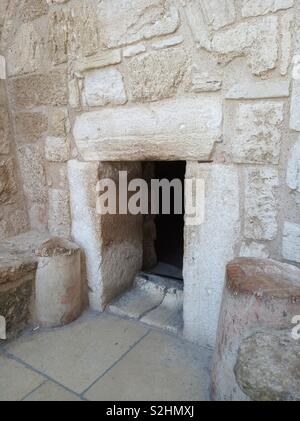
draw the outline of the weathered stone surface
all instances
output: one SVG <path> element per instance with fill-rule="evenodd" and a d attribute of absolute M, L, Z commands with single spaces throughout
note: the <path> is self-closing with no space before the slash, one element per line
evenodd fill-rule
<path fill-rule="evenodd" d="M 58 64 L 64 63 L 70 57 L 84 57 L 96 53 L 100 44 L 99 23 L 97 17 L 97 4 L 92 0 L 82 0 L 84 1 L 74 3 L 67 8 L 54 10 L 50 15 L 49 36 L 50 49 L 53 63 Z"/>
<path fill-rule="evenodd" d="M 69 159 L 70 155 L 70 144 L 68 139 L 63 137 L 52 137 L 48 136 L 46 140 L 45 147 L 45 156 L 46 160 L 53 162 L 65 162 Z"/>
<path fill-rule="evenodd" d="M 294 299 L 293 301 L 295 304 L 300 297 L 300 284 L 298 276 L 300 270 L 295 266 L 279 262 L 270 259 L 238 258 L 228 264 L 227 269 L 227 278 L 226 289 L 234 295 L 254 295 L 258 294 L 262 300 L 261 305 L 264 306 L 263 299 L 268 298 L 276 300 L 289 300 Z M 265 316 L 262 312 L 259 317 Z M 274 319 L 272 322 L 276 324 Z"/>
<path fill-rule="evenodd" d="M 235 373 L 238 384 L 245 394 L 253 401 L 300 401 L 300 372 L 299 363 L 300 345 L 299 341 L 295 341 L 291 336 L 290 330 L 282 330 L 284 331 L 263 332 L 259 332 L 244 340 L 241 344 L 235 369 Z"/>
<path fill-rule="evenodd" d="M 124 48 L 123 53 L 123 57 L 125 57 L 127 58 L 135 56 L 142 53 L 146 52 L 146 48 L 145 45 L 141 44 L 140 44 L 132 46 L 131 46 Z"/>
<path fill-rule="evenodd" d="M 69 112 L 65 109 L 58 109 L 60 108 L 52 110 L 52 111 L 49 118 L 49 135 L 53 136 L 54 137 L 64 137 L 69 133 L 70 129 L 70 123 L 68 113 Z"/>
<path fill-rule="evenodd" d="M 49 19 L 49 48 L 50 54 L 53 64 L 60 64 L 66 62 L 68 57 L 69 38 L 70 36 L 69 29 L 70 31 L 69 20 L 69 15 L 68 11 L 63 10 L 56 10 L 51 13 Z"/>
<path fill-rule="evenodd" d="M 5 80 L 6 78 L 6 60 L 4 56 L 0 55 L 0 80 Z"/>
<path fill-rule="evenodd" d="M 244 233 L 247 238 L 257 240 L 271 240 L 276 237 L 278 228 L 277 220 L 278 208 L 278 204 L 276 190 L 279 185 L 278 174 L 276 170 L 272 168 L 250 168 L 246 170 L 246 179 L 245 202 L 245 220 Z"/>
<path fill-rule="evenodd" d="M 152 48 L 156 50 L 167 48 L 179 45 L 180 44 L 184 41 L 183 37 L 180 35 L 170 38 L 164 39 L 160 41 L 156 42 L 152 44 Z"/>
<path fill-rule="evenodd" d="M 185 2 L 185 12 L 187 17 L 188 23 L 190 27 L 195 41 L 199 46 L 199 47 L 204 48 L 211 51 L 211 35 L 209 29 L 199 2 L 194 1 Z"/>
<path fill-rule="evenodd" d="M 53 189 L 49 189 L 48 198 L 49 207 L 48 214 L 48 228 L 51 235 L 67 238 L 70 236 L 71 230 L 70 204 L 69 192 L 65 190 L 60 190 L 51 188 Z"/>
<path fill-rule="evenodd" d="M 235 9 L 234 0 L 199 0 L 207 22 L 215 31 L 227 25 L 234 23 L 236 16 Z"/>
<path fill-rule="evenodd" d="M 67 166 L 65 163 L 59 163 L 49 162 L 46 167 L 46 171 L 47 185 L 55 189 L 61 189 L 66 190 L 68 185 Z"/>
<path fill-rule="evenodd" d="M 142 56 L 138 56 L 131 59 L 128 64 L 129 70 L 129 81 L 131 89 L 131 94 L 134 101 L 155 101 L 173 96 L 176 92 L 184 76 L 187 69 L 188 61 L 187 55 L 184 49 L 171 49 L 156 52 L 152 52 Z"/>
<path fill-rule="evenodd" d="M 15 130 L 16 140 L 20 143 L 33 143 L 39 140 L 48 129 L 48 120 L 45 114 L 37 112 L 24 112 L 15 114 Z"/>
<path fill-rule="evenodd" d="M 291 321 L 295 314 L 299 314 L 300 306 L 300 271 L 298 267 L 269 259 L 238 258 L 228 264 L 226 285 L 224 289 L 222 305 L 220 316 L 216 347 L 212 372 L 212 399 L 219 401 L 249 401 L 253 397 L 248 395 L 244 388 L 240 388 L 236 377 L 237 369 L 236 364 L 239 357 L 239 352 L 241 345 L 245 339 L 250 337 L 257 332 L 265 332 L 269 335 L 273 330 L 288 329 L 290 335 L 292 330 Z M 289 358 L 289 353 L 277 353 L 277 366 L 273 364 L 273 352 L 264 352 L 253 347 L 253 364 L 257 364 L 256 368 L 249 375 L 249 380 L 252 379 L 252 375 L 256 377 L 257 392 L 260 384 L 265 387 L 264 380 L 260 378 L 258 370 L 261 361 L 261 374 L 268 382 L 272 380 L 268 373 L 264 373 L 264 361 L 268 360 L 273 366 L 270 375 L 276 377 L 281 370 L 279 367 L 286 363 Z M 247 368 L 247 362 L 244 358 L 242 363 L 246 363 L 245 368 Z M 243 381 L 248 381 L 243 375 Z M 264 355 L 263 359 L 257 357 Z M 271 389 L 275 384 L 270 384 Z"/>
<path fill-rule="evenodd" d="M 220 77 L 216 75 L 215 77 L 211 74 L 199 72 L 198 70 L 193 70 L 191 76 L 191 80 L 190 85 L 189 85 L 187 90 L 188 90 L 195 93 L 206 92 L 213 92 L 221 90 L 222 86 L 222 81 Z"/>
<path fill-rule="evenodd" d="M 239 99 L 257 99 L 278 98 L 289 97 L 289 90 L 290 82 L 285 81 L 276 80 L 278 81 L 270 81 L 250 82 L 237 84 L 231 87 L 231 88 L 226 95 L 226 99 L 238 100 Z"/>
<path fill-rule="evenodd" d="M 266 245 L 253 242 L 252 242 L 248 244 L 244 243 L 242 244 L 240 252 L 240 256 L 243 257 L 258 258 L 265 259 L 270 257 L 270 254 L 266 246 Z"/>
<path fill-rule="evenodd" d="M 95 55 L 81 59 L 76 61 L 75 68 L 76 71 L 83 72 L 110 66 L 115 64 L 119 64 L 122 60 L 121 53 L 120 49 L 109 51 L 104 51 L 100 52 Z"/>
<path fill-rule="evenodd" d="M 51 327 L 59 327 L 70 323 L 80 316 L 82 308 L 82 300 L 81 291 L 82 287 L 81 276 L 81 252 L 79 247 L 75 244 L 60 238 L 52 238 L 40 246 L 36 253 L 38 257 L 38 264 L 36 276 L 36 289 L 35 306 L 37 322 L 42 326 Z"/>
<path fill-rule="evenodd" d="M 7 52 L 7 69 L 9 75 L 15 75 L 33 72 L 41 68 L 45 59 L 47 50 L 46 46 L 46 42 L 41 30 L 39 30 L 38 26 L 31 22 L 22 24 L 19 28 Z"/>
<path fill-rule="evenodd" d="M 291 261 L 295 262 L 300 263 L 300 225 L 293 223 L 287 222 L 284 224 L 283 237 L 283 247 L 282 254 L 285 259 Z"/>
<path fill-rule="evenodd" d="M 17 108 L 28 108 L 37 106 L 50 105 L 57 106 L 62 105 L 67 105 L 67 80 L 65 72 L 59 71 L 55 71 L 48 74 L 44 74 L 25 76 L 9 80 L 9 89 L 12 100 Z"/>
<path fill-rule="evenodd" d="M 9 132 L 10 134 L 9 125 L 9 119 L 8 114 L 6 108 L 1 106 L 0 109 L 0 155 L 4 155 L 8 154 L 10 150 L 9 143 Z"/>
<path fill-rule="evenodd" d="M 23 182 L 24 191 L 28 198 L 33 202 L 39 203 L 43 203 L 47 201 L 47 194 L 45 173 L 44 168 L 43 161 L 43 156 L 38 145 L 27 145 L 18 148 L 18 157 L 22 176 Z"/>
<path fill-rule="evenodd" d="M 266 164 L 278 164 L 280 155 L 282 134 L 282 125 L 284 117 L 284 107 L 283 103 L 261 102 L 238 105 L 234 135 L 230 134 L 229 139 L 233 161 L 241 163 Z"/>
<path fill-rule="evenodd" d="M 218 98 L 182 98 L 149 105 L 121 107 L 112 110 L 108 109 L 86 113 L 77 117 L 74 128 L 74 137 L 79 150 L 85 160 L 121 160 L 166 159 L 209 159 L 215 142 L 220 140 L 222 117 L 222 105 Z"/>
<path fill-rule="evenodd" d="M 298 140 L 293 147 L 290 153 L 290 154 L 288 162 L 287 175 L 287 179 L 286 177 L 287 184 L 292 190 L 296 190 L 300 192 L 300 140 Z"/>
<path fill-rule="evenodd" d="M 9 203 L 13 200 L 13 196 L 17 193 L 17 187 L 16 183 L 15 178 L 14 164 L 11 158 L 0 162 L 0 204 L 5 204 Z"/>
<path fill-rule="evenodd" d="M 107 304 L 131 286 L 134 278 L 142 266 L 142 219 L 140 215 L 99 215 L 96 210 L 97 195 L 96 190 L 97 182 L 103 178 L 118 179 L 118 171 L 128 171 L 128 180 L 141 176 L 140 163 L 120 163 L 116 164 L 104 163 L 95 163 L 68 161 L 68 172 L 69 176 L 72 220 L 72 235 L 75 240 L 83 249 L 86 257 L 90 305 L 95 311 L 104 310 Z"/>
<path fill-rule="evenodd" d="M 154 37 L 172 33 L 179 27 L 179 14 L 177 9 L 167 0 L 122 0 L 122 7 L 117 3 L 110 0 L 103 0 L 99 6 L 99 15 L 100 25 L 102 29 L 102 33 L 106 46 L 110 48 L 130 44 L 145 39 L 149 39 Z"/>
<path fill-rule="evenodd" d="M 293 12 L 289 12 L 282 16 L 281 21 L 281 55 L 280 72 L 282 76 L 285 76 L 288 72 L 292 59 L 292 36 L 293 32 L 294 14 Z"/>
<path fill-rule="evenodd" d="M 25 255 L 21 257 L 13 254 L 7 253 L 3 253 L 3 257 L 0 263 L 0 285 L 9 283 L 13 283 L 21 280 L 36 269 L 37 264 L 32 258 Z"/>
<path fill-rule="evenodd" d="M 300 80 L 294 80 L 293 84 L 292 95 L 291 103 L 290 116 L 290 127 L 291 129 L 296 131 L 300 131 Z"/>
<path fill-rule="evenodd" d="M 267 71 L 275 68 L 278 57 L 278 52 L 279 22 L 277 16 L 269 16 L 256 23 L 248 22 L 243 22 L 236 26 L 225 31 L 221 31 L 215 34 L 212 43 L 212 50 L 217 53 L 221 62 L 227 63 L 236 57 L 243 55 L 248 56 L 248 61 L 251 67 L 253 74 L 260 75 Z"/>
<path fill-rule="evenodd" d="M 275 12 L 281 10 L 288 9 L 294 5 L 294 0 L 243 0 L 242 5 L 242 13 L 243 17 L 257 16 Z"/>
<path fill-rule="evenodd" d="M 17 283 L 9 284 L 0 287 L 0 314 L 6 319 L 6 326 L 7 338 L 15 337 L 28 323 L 31 316 L 31 305 L 34 292 L 33 286 L 34 282 L 35 270 L 23 280 Z"/>
<path fill-rule="evenodd" d="M 126 103 L 127 99 L 122 74 L 116 69 L 105 69 L 103 70 L 91 70 L 85 74 L 83 96 L 83 104 L 89 106 L 104 106 L 109 104 L 120 105 Z"/>
<path fill-rule="evenodd" d="M 48 7 L 47 0 L 26 0 L 22 3 L 22 7 L 20 11 L 20 17 L 22 21 L 27 22 L 35 19 L 48 13 Z"/>
<path fill-rule="evenodd" d="M 189 340 L 213 347 L 215 344 L 219 313 L 224 285 L 226 264 L 235 256 L 235 247 L 240 237 L 239 181 L 238 170 L 235 165 L 213 164 L 204 164 L 193 162 L 187 162 L 186 179 L 205 179 L 205 211 L 204 222 L 200 225 L 185 227 L 185 255 L 183 273 L 185 282 L 184 289 L 184 334 Z"/>

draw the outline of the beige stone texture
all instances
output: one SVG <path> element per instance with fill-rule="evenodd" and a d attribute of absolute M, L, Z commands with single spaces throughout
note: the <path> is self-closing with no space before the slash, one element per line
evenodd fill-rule
<path fill-rule="evenodd" d="M 48 194 L 48 228 L 51 235 L 66 238 L 70 237 L 71 229 L 70 203 L 69 191 L 50 188 Z"/>
<path fill-rule="evenodd" d="M 10 131 L 8 113 L 6 108 L 2 106 L 0 106 L 0 156 L 3 155 L 7 155 L 10 151 L 10 137 L 9 139 Z"/>
<path fill-rule="evenodd" d="M 52 106 L 67 105 L 67 81 L 65 72 L 61 71 L 54 71 L 49 74 L 37 74 L 10 79 L 9 84 L 9 91 L 13 104 L 18 108 L 24 109 L 25 108 L 30 108 L 40 106 Z"/>
<path fill-rule="evenodd" d="M 169 34 L 175 32 L 179 25 L 179 13 L 175 6 L 168 0 L 146 0 L 122 1 L 122 8 L 118 3 L 113 3 L 109 0 L 104 0 L 99 6 L 99 18 L 102 35 L 106 46 L 111 48 L 129 44 L 146 39 L 150 39 L 154 37 Z"/>
<path fill-rule="evenodd" d="M 46 180 L 45 173 L 43 156 L 40 149 L 39 145 L 27 145 L 18 148 L 18 157 L 20 165 L 21 172 L 23 180 L 24 191 L 28 199 L 35 203 L 43 203 L 47 201 L 47 197 Z"/>
<path fill-rule="evenodd" d="M 278 214 L 278 203 L 277 190 L 279 186 L 278 173 L 276 169 L 265 167 L 267 168 L 250 168 L 245 170 L 246 179 L 245 200 L 245 220 L 244 233 L 247 238 L 257 240 L 272 240 L 276 237 L 278 230 L 278 224 L 277 220 Z"/>
<path fill-rule="evenodd" d="M 48 120 L 46 115 L 42 113 L 36 112 L 21 112 L 15 114 L 15 137 L 17 142 L 21 144 L 24 143 L 34 143 L 41 139 L 43 135 L 44 135 L 48 128 Z"/>
<path fill-rule="evenodd" d="M 154 101 L 174 96 L 180 85 L 187 70 L 188 62 L 188 56 L 184 49 L 171 49 L 149 53 L 145 55 L 132 58 L 128 63 L 129 79 L 129 84 L 131 88 L 131 95 L 134 101 Z"/>
<path fill-rule="evenodd" d="M 236 113 L 235 130 L 233 135 L 229 129 L 227 134 L 230 153 L 234 162 L 254 164 L 279 164 L 282 136 L 282 129 L 284 117 L 284 107 L 282 103 L 276 102 L 254 102 L 250 104 L 240 104 L 237 109 Z"/>
<path fill-rule="evenodd" d="M 150 160 L 161 159 L 169 160 L 176 159 L 193 159 L 206 160 L 210 159 L 214 144 L 220 140 L 222 119 L 222 110 L 221 103 L 218 98 L 197 98 L 183 97 L 149 105 L 140 105 L 121 107 L 114 109 L 106 109 L 82 114 L 76 119 L 73 131 L 76 144 L 82 156 L 87 160 L 98 160 L 112 161 L 121 159 L 138 161 L 146 159 Z"/>

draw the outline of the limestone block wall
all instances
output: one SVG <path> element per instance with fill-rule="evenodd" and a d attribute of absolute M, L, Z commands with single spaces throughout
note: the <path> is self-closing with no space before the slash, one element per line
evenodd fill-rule
<path fill-rule="evenodd" d="M 185 299 L 186 335 L 192 339 L 213 344 L 222 292 L 224 268 L 229 259 L 236 256 L 269 257 L 300 264 L 300 73 L 297 69 L 297 56 L 300 52 L 300 2 L 296 0 L 5 0 L 0 4 L 6 19 L 1 25 L 2 50 L 7 62 L 9 107 L 13 123 L 13 132 L 31 226 L 67 237 L 71 235 L 70 198 L 67 165 L 69 160 L 90 161 L 127 161 L 183 159 L 188 161 L 188 174 L 201 174 L 207 182 L 207 219 L 202 227 L 186 230 Z"/>
<path fill-rule="evenodd" d="M 3 32 L 5 11 L 8 3 L 4 1 L 0 6 L 0 241 L 4 239 L 21 233 L 29 229 L 29 225 L 27 209 L 24 202 L 24 197 L 22 183 L 20 177 L 18 164 L 13 136 L 11 116 L 8 104 L 7 95 L 5 60 L 3 54 Z"/>

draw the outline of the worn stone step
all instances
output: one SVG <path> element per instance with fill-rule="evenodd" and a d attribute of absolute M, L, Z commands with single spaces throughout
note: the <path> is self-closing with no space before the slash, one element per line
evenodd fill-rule
<path fill-rule="evenodd" d="M 140 320 L 144 323 L 158 328 L 165 329 L 173 333 L 178 333 L 182 327 L 183 288 L 182 283 L 165 277 L 156 276 L 151 274 L 142 273 L 135 278 L 133 289 L 124 294 L 109 305 L 108 310 L 112 313 L 119 316 L 132 318 L 136 320 Z"/>

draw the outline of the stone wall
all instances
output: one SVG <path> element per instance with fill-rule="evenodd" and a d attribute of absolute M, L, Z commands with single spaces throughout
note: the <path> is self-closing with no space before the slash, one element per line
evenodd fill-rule
<path fill-rule="evenodd" d="M 185 302 L 185 313 L 193 311 L 195 322 L 187 324 L 187 335 L 197 341 L 204 326 L 195 317 L 211 323 L 201 340 L 213 345 L 219 309 L 225 263 L 234 256 L 270 257 L 300 263 L 300 80 L 293 80 L 293 57 L 300 53 L 300 6 L 297 0 L 40 0 L 2 1 L 1 6 L 8 18 L 1 27 L 2 43 L 7 63 L 9 99 L 17 151 L 32 228 L 48 229 L 53 234 L 67 236 L 71 234 L 70 199 L 67 174 L 67 162 L 72 159 L 89 161 L 116 160 L 186 159 L 191 162 L 191 172 L 204 174 L 208 186 L 217 186 L 208 193 L 207 225 L 186 234 L 185 282 L 193 300 Z M 238 216 L 238 225 L 234 219 L 225 247 L 220 231 L 230 215 Z M 214 213 L 210 203 L 216 203 L 221 210 L 223 201 L 227 212 Z M 217 253 L 207 253 L 212 237 Z M 210 170 L 197 161 L 212 161 Z M 199 301 L 204 303 L 199 314 Z M 203 262 L 203 253 L 209 261 Z"/>
<path fill-rule="evenodd" d="M 4 36 L 3 29 L 5 25 L 4 19 L 6 15 L 6 7 L 9 3 L 4 1 L 0 6 L 0 241 L 8 237 L 14 236 L 23 232 L 29 229 L 28 217 L 27 210 L 25 205 L 22 184 L 20 178 L 18 163 L 16 153 L 15 145 L 13 141 L 13 133 L 10 114 L 7 97 L 7 93 L 5 61 L 3 54 L 3 40 Z"/>

